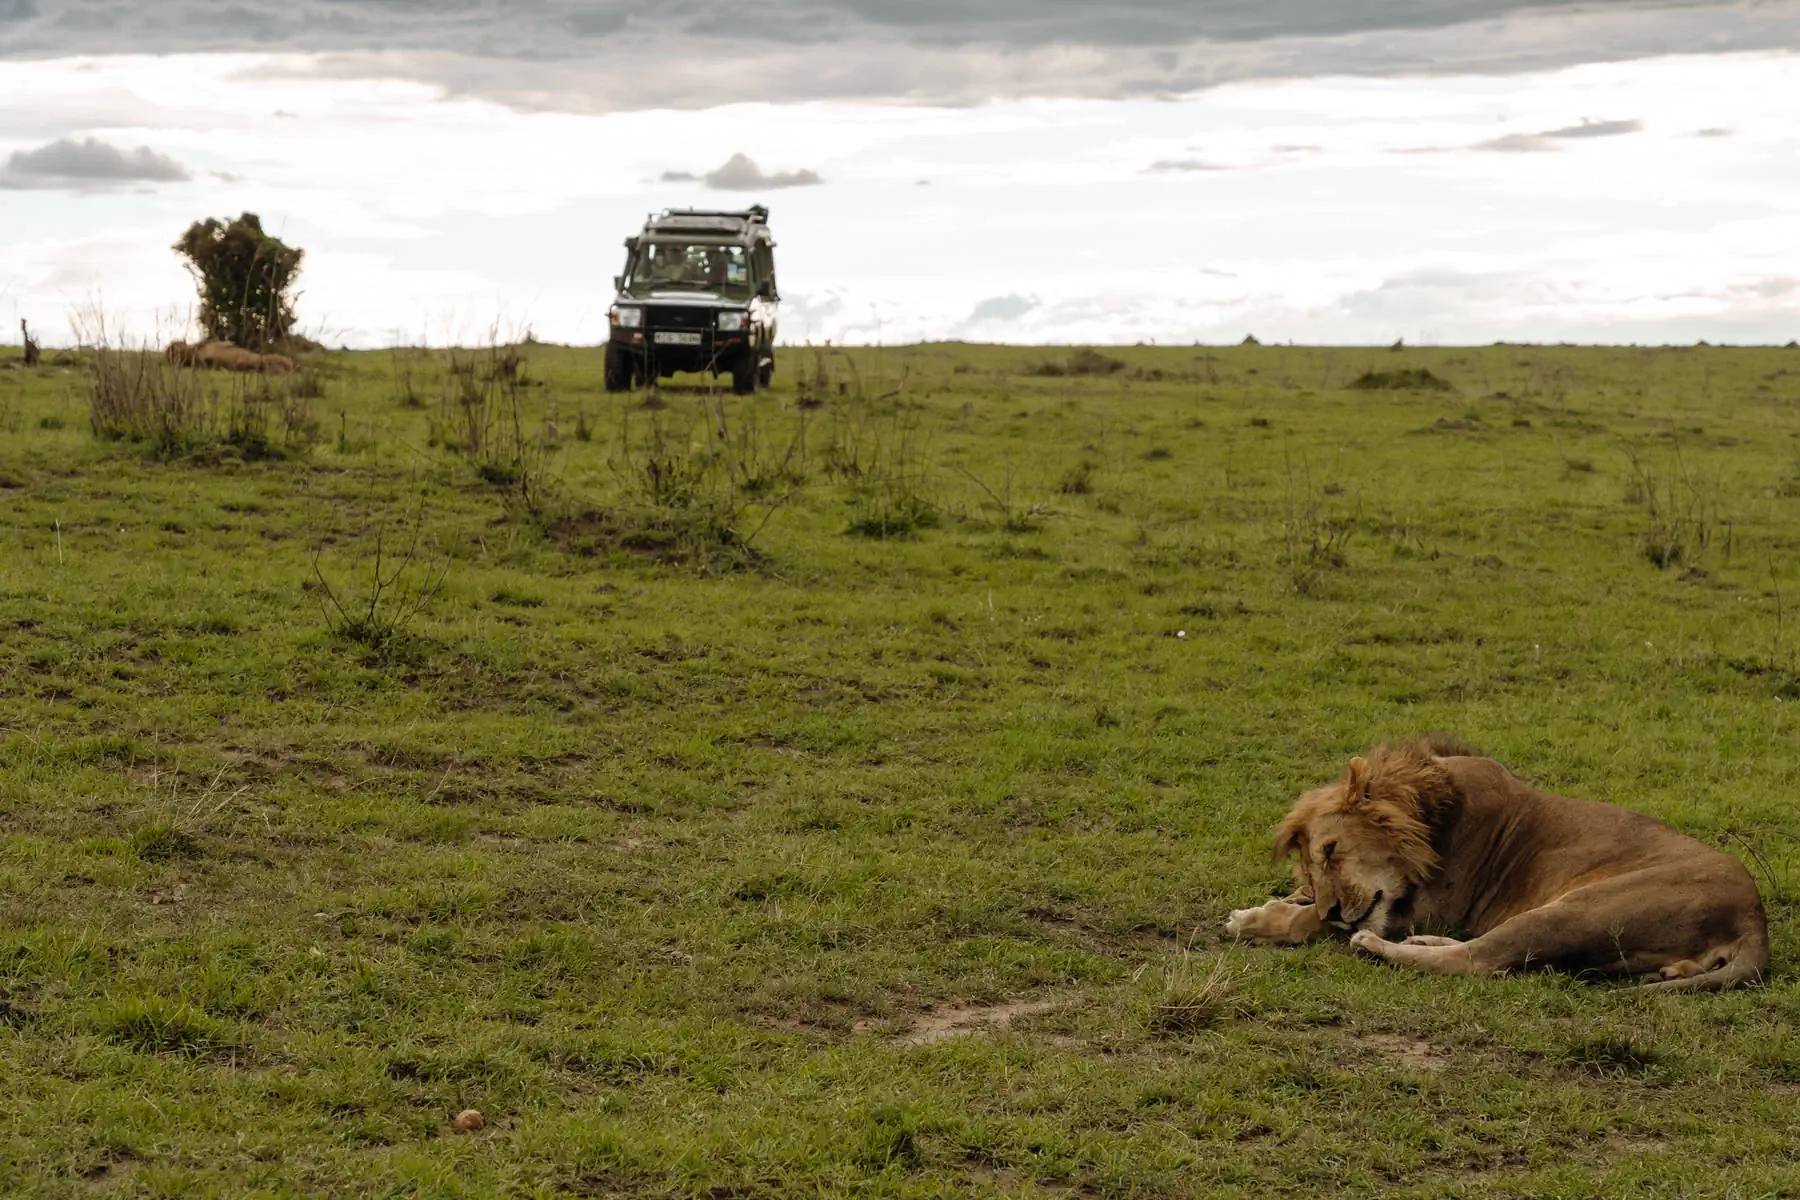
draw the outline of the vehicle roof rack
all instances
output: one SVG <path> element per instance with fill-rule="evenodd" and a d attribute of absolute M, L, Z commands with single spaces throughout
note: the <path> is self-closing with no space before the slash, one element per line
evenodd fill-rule
<path fill-rule="evenodd" d="M 768 208 L 759 205 L 743 210 L 666 209 L 650 215 L 646 225 L 652 229 L 736 234 L 747 233 L 752 226 L 766 225 L 768 218 Z"/>
<path fill-rule="evenodd" d="M 769 236 L 769 210 L 761 205 L 753 205 L 747 209 L 663 209 L 644 221 L 644 234 L 696 234 L 703 237 L 723 237 L 747 243 L 762 241 L 774 245 Z"/>

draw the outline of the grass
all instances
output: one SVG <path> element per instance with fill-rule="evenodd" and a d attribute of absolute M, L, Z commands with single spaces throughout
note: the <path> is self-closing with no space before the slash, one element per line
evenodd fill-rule
<path fill-rule="evenodd" d="M 1107 349 L 1120 368 L 1041 374 L 1044 350 L 935 346 L 784 356 L 775 390 L 740 400 L 694 387 L 609 397 L 597 352 L 530 345 L 499 383 L 487 359 L 420 351 L 320 355 L 307 369 L 319 441 L 270 458 L 223 438 L 199 456 L 92 434 L 82 360 L 0 369 L 0 841 L 0 1191 L 9 1195 L 772 1196 L 1769 1195 L 1792 1189 L 1790 1133 L 1800 1120 L 1796 795 L 1800 670 L 1782 598 L 1800 595 L 1800 352 L 1774 349 Z M 1284 952 L 1221 943 L 1224 916 L 1283 887 L 1269 832 L 1295 794 L 1380 737 L 1453 730 L 1547 787 L 1639 808 L 1745 858 L 1764 893 L 1775 943 L 1769 987 L 1725 996 L 1647 997 L 1550 975 L 1494 980 L 1423 978 L 1353 956 L 1341 942 Z M 1351 386 L 1376 366 L 1449 388 Z M 482 467 L 517 462 L 532 484 L 483 479 Z M 1653 564 L 1657 538 L 1680 540 L 1678 570 Z M 470 1107 L 488 1118 L 472 1135 L 449 1124 Z"/>

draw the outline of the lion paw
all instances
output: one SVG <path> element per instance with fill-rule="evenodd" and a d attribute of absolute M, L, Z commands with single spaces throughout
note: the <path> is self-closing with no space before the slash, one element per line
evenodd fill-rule
<path fill-rule="evenodd" d="M 1283 900 L 1274 900 L 1260 907 L 1233 911 L 1225 926 L 1226 933 L 1235 938 L 1248 941 L 1292 945 L 1302 944 L 1318 933 L 1321 925 L 1318 910 L 1311 904 L 1298 904 Z"/>
<path fill-rule="evenodd" d="M 1379 957 L 1383 956 L 1383 951 L 1391 944 L 1378 935 L 1368 930 L 1359 930 L 1352 934 L 1349 940 L 1353 948 Z"/>

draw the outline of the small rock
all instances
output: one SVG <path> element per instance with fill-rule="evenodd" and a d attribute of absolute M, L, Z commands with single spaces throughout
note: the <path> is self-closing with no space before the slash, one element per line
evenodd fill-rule
<path fill-rule="evenodd" d="M 460 1132 L 474 1132 L 485 1128 L 485 1116 L 480 1110 L 468 1109 L 457 1114 L 452 1122 L 453 1128 Z"/>

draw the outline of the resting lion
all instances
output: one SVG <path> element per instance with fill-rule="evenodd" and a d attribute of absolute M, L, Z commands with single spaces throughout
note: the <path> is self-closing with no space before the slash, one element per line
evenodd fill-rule
<path fill-rule="evenodd" d="M 1528 786 L 1500 764 L 1443 739 L 1382 746 L 1353 759 L 1338 781 L 1303 794 L 1276 833 L 1275 856 L 1295 856 L 1296 891 L 1286 898 L 1232 913 L 1225 931 L 1246 940 L 1300 945 L 1331 927 L 1351 930 L 1352 946 L 1395 964 L 1431 972 L 1488 974 L 1544 966 L 1574 972 L 1657 977 L 1644 990 L 1712 990 L 1760 981 L 1768 960 L 1766 917 L 1754 883 L 1742 863 L 1639 813 L 1611 805 L 1556 796 Z M 1414 933 L 1427 930 L 1467 930 L 1467 941 Z"/>
<path fill-rule="evenodd" d="M 166 358 L 172 365 L 271 374 L 286 374 L 294 371 L 296 366 L 292 358 L 278 354 L 259 354 L 225 341 L 213 340 L 194 345 L 181 341 L 171 342 L 165 351 Z"/>

